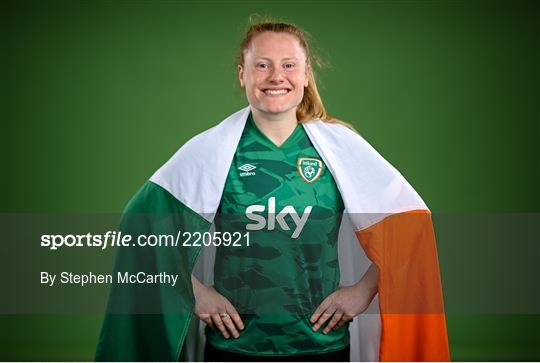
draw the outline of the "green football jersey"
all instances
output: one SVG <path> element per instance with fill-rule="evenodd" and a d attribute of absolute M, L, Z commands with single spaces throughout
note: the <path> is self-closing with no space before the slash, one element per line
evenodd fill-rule
<path fill-rule="evenodd" d="M 216 231 L 249 233 L 249 240 L 245 237 L 239 241 L 240 246 L 217 246 L 214 270 L 214 288 L 229 299 L 241 316 L 245 326 L 238 338 L 225 339 L 218 330 L 205 329 L 207 340 L 216 348 L 251 355 L 298 355 L 323 353 L 341 349 L 349 344 L 348 324 L 327 334 L 322 333 L 324 326 L 314 333 L 309 319 L 319 304 L 338 287 L 340 278 L 337 245 L 339 228 L 344 208 L 336 183 L 309 139 L 302 125 L 298 124 L 288 139 L 279 148 L 258 129 L 250 114 L 231 165 L 215 221 Z"/>

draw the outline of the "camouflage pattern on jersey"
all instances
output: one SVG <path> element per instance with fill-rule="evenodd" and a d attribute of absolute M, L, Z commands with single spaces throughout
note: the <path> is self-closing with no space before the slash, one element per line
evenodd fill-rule
<path fill-rule="evenodd" d="M 250 115 L 235 154 L 227 179 L 215 223 L 217 232 L 249 232 L 249 247 L 243 238 L 240 246 L 217 247 L 214 271 L 214 288 L 231 301 L 243 319 L 245 327 L 238 338 L 225 339 L 219 331 L 206 328 L 207 340 L 216 348 L 252 355 L 295 355 L 330 352 L 345 347 L 349 342 L 348 325 L 324 335 L 321 328 L 314 333 L 309 318 L 323 299 L 337 289 L 340 277 L 337 250 L 338 231 L 344 207 L 334 179 L 310 141 L 301 123 L 279 148 L 259 130 Z"/>

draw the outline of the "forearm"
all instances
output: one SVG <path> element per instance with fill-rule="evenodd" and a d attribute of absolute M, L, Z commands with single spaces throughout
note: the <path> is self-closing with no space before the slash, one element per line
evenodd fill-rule
<path fill-rule="evenodd" d="M 371 263 L 370 267 L 367 270 L 363 276 L 360 281 L 355 284 L 359 289 L 361 291 L 366 294 L 369 301 L 370 301 L 374 298 L 378 291 L 379 268 L 375 263 Z"/>
<path fill-rule="evenodd" d="M 191 275 L 191 279 L 193 288 L 193 292 L 196 298 L 198 296 L 201 290 L 201 289 L 205 287 L 192 273 Z"/>

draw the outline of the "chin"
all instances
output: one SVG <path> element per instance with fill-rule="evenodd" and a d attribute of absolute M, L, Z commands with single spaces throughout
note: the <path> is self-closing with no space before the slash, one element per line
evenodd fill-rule
<path fill-rule="evenodd" d="M 263 110 L 267 113 L 272 113 L 276 114 L 285 112 L 286 110 L 285 108 L 277 107 L 267 107 Z"/>
<path fill-rule="evenodd" d="M 295 108 L 294 106 L 288 105 L 265 105 L 260 109 L 263 110 L 265 112 L 269 113 L 273 113 L 277 114 L 278 113 L 282 113 L 287 112 Z"/>

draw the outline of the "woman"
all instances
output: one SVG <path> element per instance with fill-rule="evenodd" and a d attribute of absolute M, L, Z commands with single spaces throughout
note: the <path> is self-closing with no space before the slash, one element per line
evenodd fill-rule
<path fill-rule="evenodd" d="M 206 360 L 339 360 L 349 360 L 349 341 L 348 322 L 366 309 L 378 291 L 381 315 L 377 360 L 449 360 L 445 320 L 434 236 L 429 211 L 419 196 L 398 172 L 346 125 L 327 116 L 316 88 L 309 47 L 301 30 L 291 24 L 264 22 L 251 26 L 241 45 L 238 73 L 240 84 L 245 88 L 249 106 L 230 116 L 213 128 L 193 138 L 153 175 L 129 203 L 120 227 L 125 233 L 140 234 L 206 231 L 214 222 L 217 232 L 241 233 L 240 247 L 220 246 L 215 250 L 214 287 L 205 286 L 192 273 L 201 251 L 201 245 L 178 249 L 128 249 L 119 253 L 115 269 L 176 273 L 180 279 L 178 286 L 132 287 L 113 286 L 96 360 L 162 360 L 195 359 L 186 355 L 197 330 L 192 311 L 207 324 L 205 354 Z M 358 283 L 341 288 L 337 244 L 341 215 L 345 210 L 353 228 L 347 232 L 361 245 L 372 263 Z"/>
<path fill-rule="evenodd" d="M 232 223 L 231 219 L 235 219 L 239 226 L 249 225 L 249 219 L 241 218 L 250 205 L 265 205 L 273 199 L 278 211 L 289 205 L 300 211 L 310 205 L 310 220 L 320 218 L 318 223 L 333 226 L 322 233 L 313 223 L 298 236 L 265 230 L 251 233 L 252 244 L 239 254 L 229 248 L 218 248 L 214 278 L 218 289 L 204 286 L 193 276 L 193 283 L 196 300 L 196 314 L 215 331 L 207 330 L 206 360 L 256 361 L 256 356 L 279 357 L 289 360 L 297 358 L 302 361 L 329 360 L 348 361 L 349 357 L 347 322 L 366 309 L 377 290 L 377 269 L 375 264 L 358 284 L 335 291 L 339 283 L 339 267 L 337 263 L 337 234 L 343 206 L 336 184 L 299 122 L 322 118 L 328 119 L 318 93 L 309 60 L 309 51 L 304 34 L 294 26 L 281 23 L 263 23 L 252 26 L 241 45 L 238 70 L 240 84 L 245 90 L 251 111 L 232 163 L 217 215 L 227 214 L 226 223 L 216 216 L 217 231 Z M 249 324 L 245 325 L 241 317 L 248 310 L 247 303 L 258 309 L 268 295 L 273 295 L 273 313 L 249 318 Z M 277 306 L 303 306 L 315 301 L 319 302 L 328 296 L 307 320 L 300 314 L 286 315 L 287 311 L 278 311 Z M 314 253 L 310 248 L 318 248 L 314 270 L 309 273 L 304 271 L 310 264 L 305 259 Z M 226 291 L 227 295 L 242 305 L 243 314 L 239 314 L 234 305 L 217 291 Z M 316 165 L 305 165 L 307 176 L 297 171 L 297 161 L 303 159 Z M 256 166 L 252 175 L 241 176 L 238 171 L 244 165 Z M 285 288 L 303 292 L 292 296 L 288 294 L 280 295 Z M 254 266 L 262 267 L 259 275 L 248 273 Z M 227 286 L 226 279 L 235 279 L 243 283 Z M 321 285 L 317 291 L 309 288 L 316 281 Z M 256 256 L 258 248 L 264 249 L 264 256 Z M 283 335 L 276 335 L 276 330 L 289 331 Z M 289 267 L 286 273 L 279 273 L 283 266 Z M 282 245 L 277 247 L 279 237 Z"/>

